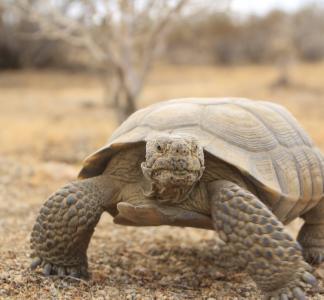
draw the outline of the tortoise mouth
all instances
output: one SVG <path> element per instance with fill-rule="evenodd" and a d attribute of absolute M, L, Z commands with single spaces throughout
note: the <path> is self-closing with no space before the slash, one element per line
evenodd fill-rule
<path fill-rule="evenodd" d="M 145 176 L 146 177 L 154 182 L 156 182 L 163 186 L 178 185 L 185 185 L 189 186 L 192 185 L 199 180 L 203 172 L 203 168 L 199 169 L 185 169 L 177 170 L 166 168 L 160 168 L 156 169 L 147 167 L 142 164 L 142 169 Z"/>
<path fill-rule="evenodd" d="M 199 172 L 197 171 L 182 171 L 158 170 L 158 172 L 153 172 L 152 180 L 159 182 L 161 184 L 168 186 L 168 185 L 175 186 L 190 186 L 194 184 L 199 178 Z"/>
<path fill-rule="evenodd" d="M 200 172 L 200 170 L 192 170 L 188 169 L 182 170 L 161 169 L 152 169 L 151 177 L 153 178 L 156 177 L 166 175 L 166 176 L 168 175 L 175 178 L 183 178 L 188 176 L 193 175 L 199 176 Z"/>

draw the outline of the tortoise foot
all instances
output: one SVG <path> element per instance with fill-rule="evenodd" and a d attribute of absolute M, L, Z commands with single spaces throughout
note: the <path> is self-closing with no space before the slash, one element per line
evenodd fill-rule
<path fill-rule="evenodd" d="M 324 225 L 320 224 L 311 224 L 305 223 L 301 229 L 298 236 L 298 240 L 302 246 L 303 250 L 303 256 L 305 260 L 309 263 L 313 265 L 317 265 L 324 261 Z"/>
<path fill-rule="evenodd" d="M 31 270 L 35 270 L 37 267 L 41 267 L 43 269 L 43 273 L 45 276 L 56 275 L 60 276 L 61 277 L 68 277 L 81 278 L 88 279 L 89 275 L 87 265 L 83 264 L 71 266 L 67 266 L 56 264 L 54 264 L 43 259 L 39 257 L 35 257 L 37 258 L 34 258 L 30 266 Z"/>
<path fill-rule="evenodd" d="M 316 286 L 316 278 L 311 274 L 303 269 L 300 269 L 297 273 L 294 280 L 293 280 L 283 287 L 276 290 L 267 292 L 265 295 L 264 299 L 269 300 L 286 300 L 293 299 L 302 300 L 306 300 L 307 298 L 305 294 L 305 289 L 312 286 Z"/>
<path fill-rule="evenodd" d="M 310 247 L 308 248 L 304 248 L 303 251 L 303 255 L 305 260 L 312 265 L 318 265 L 324 261 L 324 248 L 314 247 Z"/>

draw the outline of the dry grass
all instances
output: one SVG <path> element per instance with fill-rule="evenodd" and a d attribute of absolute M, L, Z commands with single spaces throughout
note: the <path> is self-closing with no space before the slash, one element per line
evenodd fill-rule
<path fill-rule="evenodd" d="M 92 279 L 88 282 L 54 278 L 46 279 L 27 270 L 29 259 L 28 239 L 31 228 L 40 205 L 48 195 L 61 185 L 75 177 L 81 161 L 90 152 L 103 144 L 116 125 L 113 112 L 102 108 L 102 92 L 99 80 L 92 75 L 78 75 L 49 72 L 28 72 L 0 74 L 0 255 L 0 299 L 203 299 L 260 299 L 255 286 L 244 274 L 225 274 L 213 267 L 214 233 L 207 231 L 164 227 L 160 228 L 133 228 L 113 225 L 109 216 L 103 217 L 94 236 L 89 251 Z M 294 87 L 274 90 L 269 88 L 276 76 L 276 71 L 271 66 L 222 68 L 191 66 L 172 67 L 159 65 L 152 74 L 140 102 L 140 107 L 167 98 L 202 96 L 210 97 L 221 96 L 236 96 L 270 100 L 283 104 L 291 110 L 310 134 L 318 146 L 324 151 L 324 64 L 297 66 L 293 71 Z M 312 299 L 322 299 L 318 294 Z"/>

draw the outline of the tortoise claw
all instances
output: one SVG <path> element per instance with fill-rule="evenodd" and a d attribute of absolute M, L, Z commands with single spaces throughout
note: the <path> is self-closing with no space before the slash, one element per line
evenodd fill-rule
<path fill-rule="evenodd" d="M 51 275 L 52 267 L 53 266 L 49 263 L 48 263 L 44 266 L 43 270 L 43 274 L 46 276 L 47 276 Z"/>
<path fill-rule="evenodd" d="M 79 278 L 81 277 L 81 273 L 79 269 L 80 268 L 75 267 L 71 267 L 73 268 L 70 268 L 70 276 L 75 278 Z"/>
<path fill-rule="evenodd" d="M 60 266 L 59 268 L 58 266 L 57 272 L 58 276 L 63 277 L 66 275 L 66 271 L 65 268 Z"/>
<path fill-rule="evenodd" d="M 317 282 L 316 278 L 311 274 L 307 272 L 305 272 L 302 277 L 303 281 L 313 286 L 315 286 Z"/>
<path fill-rule="evenodd" d="M 64 277 L 69 276 L 76 278 L 83 278 L 88 279 L 90 276 L 88 272 L 87 265 L 80 265 L 69 267 L 67 267 L 63 265 L 57 265 L 44 260 L 39 257 L 36 257 L 32 262 L 30 266 L 31 270 L 35 270 L 39 265 L 43 270 L 42 271 L 44 275 L 44 276 L 57 275 L 60 277 Z"/>
<path fill-rule="evenodd" d="M 280 296 L 280 300 L 289 300 L 289 298 L 287 294 L 283 294 Z"/>
<path fill-rule="evenodd" d="M 300 275 L 286 287 L 271 292 L 266 295 L 265 299 L 269 300 L 273 298 L 273 299 L 278 300 L 291 300 L 289 299 L 306 300 L 307 298 L 305 293 L 305 289 L 311 286 L 315 286 L 317 282 L 316 278 L 311 274 L 305 270 L 301 270 Z"/>
<path fill-rule="evenodd" d="M 35 270 L 40 264 L 41 266 L 42 260 L 40 257 L 37 257 L 35 258 L 34 259 L 30 265 L 31 270 Z"/>

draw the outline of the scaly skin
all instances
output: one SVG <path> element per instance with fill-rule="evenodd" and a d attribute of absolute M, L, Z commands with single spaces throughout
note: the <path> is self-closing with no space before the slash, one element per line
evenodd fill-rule
<path fill-rule="evenodd" d="M 324 261 L 324 198 L 314 208 L 301 217 L 304 217 L 305 222 L 300 231 L 297 238 L 303 248 L 303 254 L 306 261 L 313 265 L 317 265 Z"/>
<path fill-rule="evenodd" d="M 186 227 L 190 227 L 208 229 L 213 229 L 212 221 L 210 217 L 193 211 L 190 211 L 177 207 L 157 205 L 156 203 L 149 202 L 145 204 L 135 205 L 129 203 L 121 202 L 117 205 L 119 213 L 114 219 L 114 223 L 122 225 L 139 226 L 153 226 L 164 225 Z"/>
<path fill-rule="evenodd" d="M 244 188 L 244 184 L 234 184 L 235 178 L 227 177 L 228 181 L 224 180 L 203 181 L 209 187 L 196 198 L 192 192 L 197 186 L 205 169 L 203 151 L 197 140 L 178 136 L 167 135 L 153 138 L 146 143 L 146 160 L 141 164 L 131 152 L 123 152 L 113 158 L 101 176 L 74 182 L 59 190 L 46 201 L 34 226 L 31 241 L 34 259 L 32 267 L 43 266 L 45 275 L 55 274 L 77 276 L 87 276 L 87 248 L 95 227 L 103 211 L 108 211 L 115 217 L 115 223 L 130 225 L 160 225 L 191 226 L 209 229 L 212 223 L 223 241 L 217 258 L 221 266 L 229 268 L 242 268 L 246 270 L 265 294 L 267 299 L 284 300 L 295 298 L 299 300 L 305 299 L 305 286 L 316 284 L 316 279 L 309 273 L 310 267 L 303 259 L 301 248 L 285 230 L 283 225 L 255 195 Z M 310 223 L 314 216 L 310 214 L 304 217 L 306 221 L 299 238 L 306 251 L 313 258 L 322 259 L 318 251 L 322 251 L 323 229 L 320 223 Z M 205 210 L 211 206 L 212 221 Z M 195 205 L 200 201 L 206 201 L 201 205 Z M 192 198 L 187 204 L 189 194 Z"/>
<path fill-rule="evenodd" d="M 113 191 L 107 187 L 103 188 L 104 177 L 97 177 L 89 179 L 70 183 L 49 197 L 42 207 L 38 216 L 31 235 L 31 245 L 33 261 L 31 266 L 33 270 L 39 265 L 43 266 L 43 271 L 45 275 L 57 274 L 62 276 L 67 275 L 71 275 L 75 277 L 87 277 L 88 273 L 87 269 L 88 265 L 86 252 L 95 227 L 99 220 L 102 213 L 107 205 L 107 200 L 112 197 Z"/>
<path fill-rule="evenodd" d="M 316 279 L 308 272 L 312 269 L 303 259 L 301 248 L 285 230 L 284 226 L 269 210 L 266 206 L 251 193 L 228 181 L 217 181 L 210 184 L 209 189 L 212 201 L 212 215 L 214 222 L 215 229 L 219 232 L 224 244 L 220 246 L 219 265 L 226 268 L 235 267 L 239 267 L 245 269 L 249 275 L 253 278 L 261 290 L 264 292 L 266 299 L 278 299 L 282 300 L 295 298 L 300 300 L 306 298 L 303 290 L 308 285 L 315 285 Z"/>
<path fill-rule="evenodd" d="M 305 260 L 309 263 L 313 265 L 317 265 L 324 261 L 324 225 L 320 224 L 309 224 L 305 223 L 302 227 L 298 235 L 298 240 L 303 248 L 303 253 Z"/>

